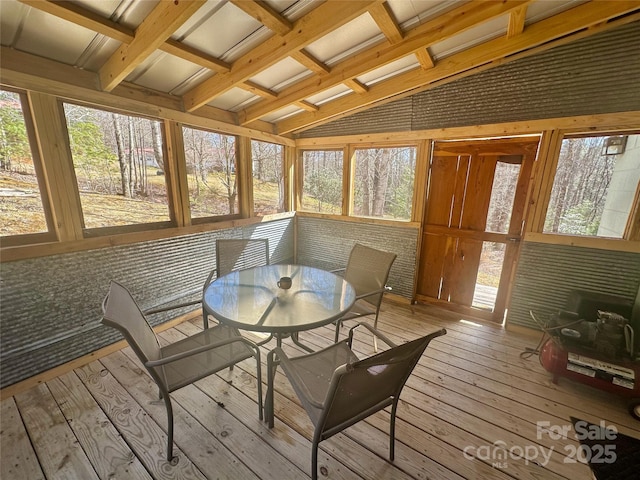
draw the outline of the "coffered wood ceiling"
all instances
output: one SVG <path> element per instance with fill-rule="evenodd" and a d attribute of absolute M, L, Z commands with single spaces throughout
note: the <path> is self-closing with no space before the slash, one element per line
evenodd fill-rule
<path fill-rule="evenodd" d="M 9 84 L 16 82 L 9 73 L 26 69 L 44 79 L 72 78 L 69 68 L 91 82 L 96 92 L 113 92 L 122 97 L 144 94 L 149 103 L 154 103 L 154 96 L 171 99 L 179 111 L 207 116 L 224 123 L 276 134 L 293 134 L 340 117 L 448 82 L 526 55 L 640 19 L 640 1 L 610 0 L 501 0 L 464 1 L 452 0 L 263 0 L 110 0 L 94 1 L 2 0 L 0 6 L 2 53 L 0 57 L 0 81 Z"/>

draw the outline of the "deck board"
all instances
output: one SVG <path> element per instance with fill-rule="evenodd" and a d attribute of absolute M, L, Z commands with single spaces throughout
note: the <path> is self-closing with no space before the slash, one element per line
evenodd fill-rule
<path fill-rule="evenodd" d="M 319 478 L 342 480 L 382 479 L 503 480 L 559 480 L 591 477 L 587 465 L 571 462 L 571 452 L 578 444 L 573 436 L 554 440 L 546 432 L 538 433 L 537 422 L 548 421 L 552 425 L 567 426 L 571 415 L 597 423 L 602 421 L 633 437 L 640 438 L 640 423 L 628 416 L 625 400 L 562 378 L 556 386 L 535 355 L 525 360 L 519 355 L 526 347 L 535 348 L 538 339 L 479 322 L 433 306 L 402 306 L 385 302 L 378 327 L 394 341 L 401 342 L 443 327 L 449 332 L 430 344 L 404 389 L 397 414 L 395 462 L 388 462 L 390 412 L 382 411 L 319 444 Z M 166 462 L 166 413 L 155 386 L 130 348 L 125 348 L 2 401 L 1 460 L 3 478 L 26 478 L 243 479 L 310 479 L 312 426 L 283 373 L 279 370 L 275 380 L 275 425 L 272 430 L 257 418 L 257 384 L 255 364 L 252 359 L 173 393 L 176 460 Z M 201 319 L 194 318 L 160 334 L 161 342 L 172 342 L 201 330 Z M 301 340 L 316 349 L 333 342 L 332 326 L 301 333 Z M 358 334 L 354 349 L 362 356 L 374 353 L 369 335 Z M 547 452 L 550 460 L 517 458 L 518 447 Z M 266 377 L 266 354 L 276 343 L 272 341 L 262 348 L 263 381 Z M 282 347 L 292 356 L 303 352 L 287 340 Z"/>

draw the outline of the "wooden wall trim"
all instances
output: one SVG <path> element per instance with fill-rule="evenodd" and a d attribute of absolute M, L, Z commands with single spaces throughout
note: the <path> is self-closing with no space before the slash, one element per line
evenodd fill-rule
<path fill-rule="evenodd" d="M 22 260 L 26 259 L 80 251 L 124 245 L 179 236 L 253 225 L 294 217 L 296 212 L 285 212 L 266 216 L 243 219 L 237 219 L 179 227 L 128 233 L 117 234 L 66 242 L 58 242 L 0 248 L 0 263 Z"/>
<path fill-rule="evenodd" d="M 524 241 L 530 242 L 581 247 L 607 250 L 614 251 L 636 253 L 640 253 L 640 241 L 632 241 L 624 239 L 619 239 L 596 237 L 577 236 L 562 234 L 555 234 L 530 232 L 525 234 Z"/>
<path fill-rule="evenodd" d="M 527 135 L 538 135 L 545 130 L 556 129 L 561 129 L 566 132 L 581 131 L 586 131 L 596 128 L 610 131 L 634 129 L 640 125 L 640 111 L 632 111 L 609 114 L 588 115 L 573 117 L 568 117 L 479 125 L 386 133 L 380 133 L 296 139 L 295 143 L 298 148 L 310 149 L 341 146 L 345 144 L 375 144 L 379 146 L 386 144 L 397 144 L 403 142 L 417 142 L 424 139 L 448 140 Z"/>
<path fill-rule="evenodd" d="M 365 217 L 357 217 L 338 215 L 326 214 L 310 212 L 297 211 L 295 216 L 300 217 L 318 218 L 325 219 L 343 221 L 349 223 L 360 223 L 378 225 L 383 225 L 401 228 L 413 229 L 420 230 L 420 222 L 410 222 L 389 220 Z"/>

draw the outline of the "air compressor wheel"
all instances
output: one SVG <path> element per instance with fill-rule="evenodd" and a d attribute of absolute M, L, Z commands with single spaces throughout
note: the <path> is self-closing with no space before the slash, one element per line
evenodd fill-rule
<path fill-rule="evenodd" d="M 640 421 L 640 398 L 634 398 L 630 403 L 628 408 L 630 413 L 635 419 Z"/>

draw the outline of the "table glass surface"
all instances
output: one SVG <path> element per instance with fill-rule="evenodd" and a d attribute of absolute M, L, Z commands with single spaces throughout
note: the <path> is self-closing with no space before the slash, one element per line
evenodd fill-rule
<path fill-rule="evenodd" d="M 207 287 L 204 294 L 203 304 L 206 311 L 220 321 L 244 330 L 278 333 L 290 333 L 314 328 L 328 324 L 344 315 L 354 305 L 356 293 L 353 287 L 341 277 L 333 273 L 316 268 L 298 265 L 271 265 L 232 272 L 218 278 Z M 281 277 L 292 277 L 291 288 L 287 290 L 278 287 L 278 282 Z"/>

